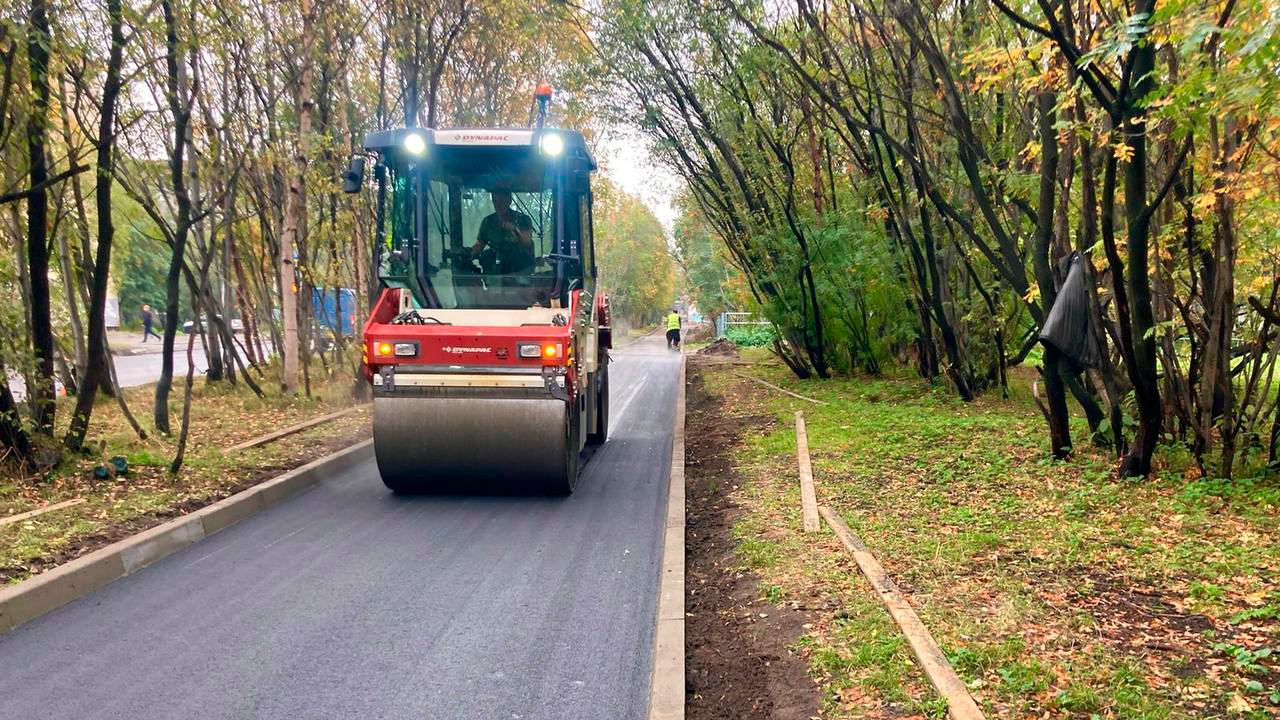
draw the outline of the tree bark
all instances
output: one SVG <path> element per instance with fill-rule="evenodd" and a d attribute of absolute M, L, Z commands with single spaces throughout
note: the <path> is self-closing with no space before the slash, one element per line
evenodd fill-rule
<path fill-rule="evenodd" d="M 76 450 L 83 446 L 99 385 L 103 379 L 101 370 L 109 363 L 105 321 L 105 312 L 111 254 L 114 237 L 111 200 L 114 177 L 114 155 L 116 106 L 122 83 L 121 72 L 124 41 L 121 0 L 107 0 L 111 43 L 101 106 L 97 150 L 95 192 L 97 223 L 97 244 L 89 311 L 88 358 L 72 420 L 65 441 L 69 448 Z M 112 385 L 108 368 L 106 381 L 108 386 Z"/>
<path fill-rule="evenodd" d="M 51 42 L 47 3 L 43 0 L 31 0 L 27 48 L 30 82 L 33 96 L 27 123 L 27 144 L 30 182 L 33 190 L 28 198 L 27 215 L 27 269 L 30 286 L 30 322 L 37 369 L 28 386 L 35 429 L 46 435 L 52 435 L 55 415 L 54 344 L 49 283 L 48 197 L 45 185 L 49 178 L 46 145 L 49 114 L 49 50 Z"/>
<path fill-rule="evenodd" d="M 1057 290 L 1051 264 L 1051 252 L 1054 230 L 1055 196 L 1058 168 L 1058 155 L 1057 134 L 1054 128 L 1056 96 L 1052 91 L 1040 92 L 1037 101 L 1037 127 L 1041 151 L 1041 158 L 1036 225 L 1034 235 L 1033 262 L 1037 283 L 1041 298 L 1040 306 L 1044 308 L 1046 317 L 1056 300 Z M 1063 380 L 1064 360 L 1057 348 L 1046 345 L 1044 355 L 1044 380 L 1047 399 L 1047 417 L 1052 453 L 1055 458 L 1063 459 L 1069 456 L 1072 450 L 1068 408 Z"/>
<path fill-rule="evenodd" d="M 302 19 L 301 73 L 296 96 L 298 111 L 298 132 L 292 173 L 286 198 L 283 227 L 281 232 L 279 270 L 283 330 L 282 365 L 282 384 L 286 393 L 297 393 L 299 384 L 299 326 L 296 272 L 294 262 L 294 250 L 299 244 L 301 225 L 304 221 L 302 204 L 307 166 L 307 143 L 311 122 L 312 47 L 313 43 L 312 12 L 310 0 L 300 0 L 299 7 Z"/>
<path fill-rule="evenodd" d="M 176 15 L 173 0 L 161 0 L 166 30 L 166 99 L 174 124 L 174 142 L 170 164 L 170 178 L 174 193 L 176 212 L 171 258 L 166 278 L 166 292 L 165 325 L 162 341 L 163 352 L 161 374 L 155 388 L 154 423 L 157 431 L 168 434 L 170 430 L 168 399 L 171 390 L 174 368 L 173 355 L 179 319 L 179 285 L 191 226 L 192 206 L 186 183 L 185 156 L 189 134 L 190 109 L 185 100 L 181 85 L 179 47 Z"/>
<path fill-rule="evenodd" d="M 1154 43 L 1144 42 L 1136 45 L 1132 51 L 1132 76 L 1135 80 L 1131 98 L 1121 99 L 1127 106 L 1121 116 L 1122 126 L 1116 129 L 1121 132 L 1131 153 L 1124 174 L 1124 192 L 1129 262 L 1126 277 L 1131 316 L 1130 323 L 1133 363 L 1129 369 L 1138 409 L 1138 428 L 1132 445 L 1119 466 L 1122 477 L 1145 477 L 1150 474 L 1152 457 L 1162 428 L 1163 417 L 1157 377 L 1157 354 L 1154 317 L 1148 262 L 1151 214 L 1148 205 L 1147 121 L 1141 103 L 1154 87 Z M 1148 26 L 1156 7 L 1156 0 L 1137 0 L 1134 8 L 1135 18 L 1147 13 L 1143 24 Z"/>

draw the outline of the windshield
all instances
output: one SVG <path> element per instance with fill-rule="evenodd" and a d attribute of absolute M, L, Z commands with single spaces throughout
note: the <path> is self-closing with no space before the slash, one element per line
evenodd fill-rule
<path fill-rule="evenodd" d="M 554 298 L 564 300 L 575 279 L 581 280 L 581 262 L 567 258 L 579 256 L 580 210 L 590 199 L 584 194 L 569 192 L 554 170 L 556 166 L 526 152 L 510 148 L 494 149 L 441 152 L 424 168 L 392 168 L 390 183 L 391 197 L 387 207 L 389 244 L 388 262 L 383 264 L 383 280 L 412 288 L 419 304 L 430 307 L 457 308 L 521 308 L 551 305 Z M 425 237 L 425 245 L 419 249 L 417 239 Z M 408 267 L 410 259 L 416 267 L 416 273 Z"/>

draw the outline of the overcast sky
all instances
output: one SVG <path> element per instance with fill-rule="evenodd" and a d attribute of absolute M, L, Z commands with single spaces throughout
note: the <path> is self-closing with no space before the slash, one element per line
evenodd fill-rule
<path fill-rule="evenodd" d="M 675 218 L 674 199 L 680 187 L 680 180 L 669 170 L 649 157 L 645 140 L 640 134 L 629 128 L 615 126 L 604 131 L 598 136 L 593 150 L 604 174 L 624 191 L 641 199 L 654 212 L 671 236 Z"/>

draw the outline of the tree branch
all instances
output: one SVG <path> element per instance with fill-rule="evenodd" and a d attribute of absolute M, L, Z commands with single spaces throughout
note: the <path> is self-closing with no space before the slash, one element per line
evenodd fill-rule
<path fill-rule="evenodd" d="M 32 187 L 25 190 L 0 195 L 0 205 L 23 200 L 44 190 L 61 181 L 90 169 L 89 165 L 76 165 Z"/>

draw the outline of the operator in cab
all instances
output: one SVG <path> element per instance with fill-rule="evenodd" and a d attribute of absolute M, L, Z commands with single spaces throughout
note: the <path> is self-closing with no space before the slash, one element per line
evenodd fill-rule
<path fill-rule="evenodd" d="M 509 188 L 500 185 L 491 191 L 491 197 L 495 212 L 485 217 L 480 226 L 475 243 L 471 249 L 471 257 L 476 258 L 487 248 L 493 248 L 497 262 L 496 272 L 503 274 L 527 273 L 531 271 L 535 262 L 532 221 L 526 214 L 512 210 L 512 194 Z"/>

